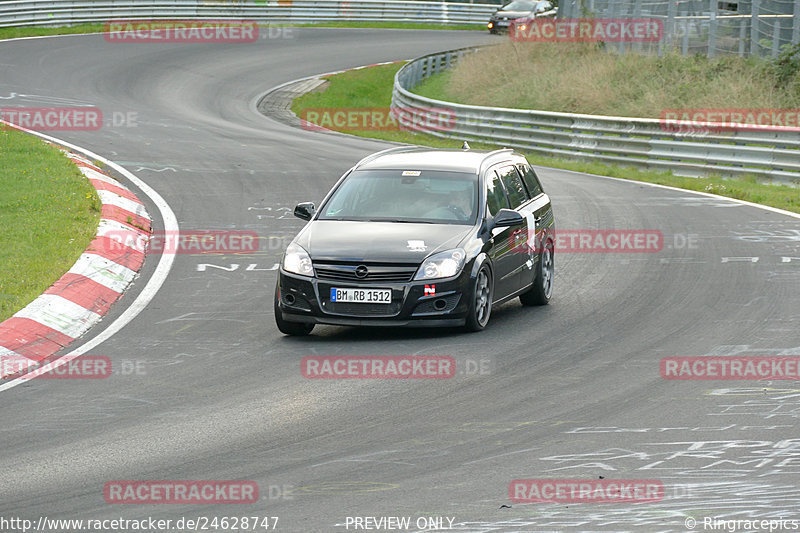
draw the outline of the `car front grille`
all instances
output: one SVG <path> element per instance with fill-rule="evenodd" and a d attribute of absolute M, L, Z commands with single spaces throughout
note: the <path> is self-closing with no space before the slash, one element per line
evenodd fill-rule
<path fill-rule="evenodd" d="M 351 263 L 334 263 L 314 262 L 314 268 L 317 278 L 330 281 L 363 282 L 399 282 L 404 283 L 411 280 L 417 269 L 417 265 L 397 264 Z M 362 265 L 369 269 L 366 277 L 358 277 L 355 270 Z"/>
<path fill-rule="evenodd" d="M 394 316 L 400 312 L 402 302 L 394 301 L 388 304 L 349 303 L 345 302 L 332 302 L 327 300 L 323 300 L 322 305 L 324 310 L 330 313 L 355 317 Z"/>

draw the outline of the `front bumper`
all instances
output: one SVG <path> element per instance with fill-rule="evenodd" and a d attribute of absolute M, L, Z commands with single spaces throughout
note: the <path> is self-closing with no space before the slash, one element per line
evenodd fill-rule
<path fill-rule="evenodd" d="M 280 268 L 278 287 L 279 293 L 278 308 L 284 321 L 349 326 L 438 326 L 443 327 L 465 325 L 468 308 L 466 294 L 469 289 L 469 271 L 465 268 L 459 276 L 442 280 L 412 281 L 404 283 L 394 282 L 376 282 L 364 283 L 323 280 L 299 276 L 286 272 Z M 388 304 L 330 302 L 330 290 L 332 288 L 392 289 L 392 301 Z M 426 285 L 435 290 L 434 294 L 426 294 Z"/>
<path fill-rule="evenodd" d="M 489 21 L 493 25 L 489 29 L 496 32 L 508 32 L 510 24 L 512 19 L 505 18 L 495 19 L 494 18 Z"/>

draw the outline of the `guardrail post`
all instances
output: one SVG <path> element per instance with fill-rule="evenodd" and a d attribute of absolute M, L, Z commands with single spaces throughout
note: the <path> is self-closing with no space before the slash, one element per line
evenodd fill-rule
<path fill-rule="evenodd" d="M 792 21 L 792 44 L 797 44 L 800 40 L 800 2 L 796 1 L 794 3 L 794 15 Z"/>
<path fill-rule="evenodd" d="M 710 16 L 709 25 L 708 46 L 707 57 L 713 57 L 716 53 L 716 44 L 718 21 L 717 22 L 718 5 L 717 0 L 709 0 Z"/>
<path fill-rule="evenodd" d="M 668 9 L 667 18 L 665 26 L 665 33 L 666 45 L 668 52 L 672 50 L 675 41 L 676 23 L 676 19 L 678 3 L 674 1 L 670 1 L 668 4 Z"/>
<path fill-rule="evenodd" d="M 760 55 L 759 51 L 760 47 L 758 40 L 758 33 L 760 21 L 759 19 L 760 9 L 760 0 L 752 0 L 751 14 L 750 41 L 750 52 L 751 56 L 756 56 Z"/>
<path fill-rule="evenodd" d="M 633 18 L 637 19 L 641 19 L 642 5 L 642 0 L 635 0 L 633 14 Z M 638 41 L 628 47 L 632 49 L 638 53 L 641 53 L 644 44 L 640 41 Z"/>
<path fill-rule="evenodd" d="M 563 0 L 558 3 L 558 9 L 556 12 L 556 16 L 562 19 L 566 19 L 570 18 L 569 13 L 569 9 L 571 4 L 577 0 Z"/>
<path fill-rule="evenodd" d="M 624 0 L 610 0 L 609 8 L 611 12 L 609 18 L 615 19 L 618 18 L 623 18 L 622 14 L 623 10 L 623 4 Z M 625 43 L 620 39 L 617 46 L 619 55 L 623 55 L 625 52 Z"/>
<path fill-rule="evenodd" d="M 688 55 L 689 33 L 689 21 L 688 16 L 684 10 L 682 16 L 683 28 L 682 41 L 682 45 L 681 49 L 682 51 L 682 55 Z"/>
<path fill-rule="evenodd" d="M 778 56 L 780 45 L 780 37 L 781 19 L 777 17 L 773 18 L 774 24 L 773 31 L 772 48 L 772 52 L 771 54 L 773 58 Z"/>
<path fill-rule="evenodd" d="M 747 25 L 748 18 L 739 18 L 740 26 L 739 39 L 738 48 L 739 46 L 738 54 L 740 57 L 744 57 L 746 53 L 746 47 Z"/>

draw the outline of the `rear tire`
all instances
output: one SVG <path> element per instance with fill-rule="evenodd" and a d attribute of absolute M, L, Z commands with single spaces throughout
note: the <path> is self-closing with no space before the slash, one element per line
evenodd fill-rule
<path fill-rule="evenodd" d="M 281 333 L 292 336 L 304 336 L 309 335 L 314 328 L 314 324 L 285 321 L 282 317 L 282 313 L 279 307 L 280 290 L 278 285 L 276 284 L 274 300 L 274 310 L 276 325 Z"/>
<path fill-rule="evenodd" d="M 533 286 L 519 297 L 522 304 L 526 306 L 538 306 L 548 304 L 552 295 L 554 276 L 554 246 L 552 240 L 547 240 L 545 244 L 539 259 L 539 265 Z"/>
<path fill-rule="evenodd" d="M 491 314 L 493 291 L 493 280 L 491 272 L 488 266 L 484 264 L 479 270 L 473 286 L 472 297 L 469 307 L 465 326 L 468 331 L 475 332 L 483 330 L 488 323 Z"/>

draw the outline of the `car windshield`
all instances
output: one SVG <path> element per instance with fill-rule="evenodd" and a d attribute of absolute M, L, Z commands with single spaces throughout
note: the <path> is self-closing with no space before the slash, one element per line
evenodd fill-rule
<path fill-rule="evenodd" d="M 501 8 L 506 11 L 531 11 L 534 9 L 536 2 L 533 2 L 521 0 L 515 0 Z"/>
<path fill-rule="evenodd" d="M 478 194 L 478 175 L 458 172 L 419 170 L 363 170 L 353 172 L 337 189 L 327 202 L 321 207 L 318 220 L 343 220 L 454 224 L 473 224 L 477 218 Z"/>

